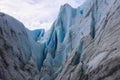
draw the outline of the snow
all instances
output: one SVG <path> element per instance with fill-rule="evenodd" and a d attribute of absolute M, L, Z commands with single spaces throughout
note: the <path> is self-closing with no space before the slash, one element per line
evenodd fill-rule
<path fill-rule="evenodd" d="M 88 67 L 88 69 L 92 70 L 96 68 L 97 68 L 97 67 L 106 56 L 107 54 L 107 52 L 101 52 L 103 53 L 98 53 L 100 54 L 96 56 L 91 60 L 87 63 Z"/>

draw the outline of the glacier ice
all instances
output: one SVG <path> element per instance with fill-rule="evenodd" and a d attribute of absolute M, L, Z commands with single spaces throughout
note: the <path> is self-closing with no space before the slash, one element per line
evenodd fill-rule
<path fill-rule="evenodd" d="M 56 70 L 57 69 L 61 66 L 67 61 L 68 57 L 70 57 L 71 53 L 74 54 L 74 57 L 71 62 L 72 62 L 73 65 L 77 65 L 86 59 L 87 59 L 87 55 L 82 53 L 83 48 L 83 44 L 84 44 L 83 38 L 88 35 L 91 35 L 92 40 L 93 39 L 97 36 L 98 32 L 98 27 L 95 27 L 99 24 L 95 22 L 97 22 L 99 21 L 105 16 L 106 12 L 100 10 L 102 9 L 100 7 L 97 12 L 97 8 L 99 8 L 95 5 L 99 4 L 100 6 L 101 1 L 94 0 L 88 0 L 90 1 L 86 1 L 85 5 L 83 5 L 77 8 L 76 9 L 71 7 L 70 5 L 66 4 L 61 7 L 60 12 L 57 18 L 53 24 L 50 30 L 50 35 L 48 35 L 46 49 L 47 50 L 46 54 L 51 54 L 52 58 L 51 59 L 54 66 L 53 68 Z M 84 68 L 90 67 L 90 65 L 84 65 L 83 69 Z M 106 7 L 106 5 L 102 4 L 103 5 L 108 9 L 109 9 L 110 5 Z M 113 4 L 114 1 L 110 1 L 110 4 Z M 47 58 L 44 60 L 49 61 Z M 52 70 L 53 72 L 54 74 L 54 70 Z M 74 53 L 72 52 L 75 51 Z M 91 62 L 90 64 L 92 64 Z M 50 64 L 49 66 L 51 66 Z"/>
<path fill-rule="evenodd" d="M 109 17 L 113 14 L 115 10 L 112 11 L 110 8 L 115 8 L 111 6 L 115 3 L 116 5 L 115 0 L 105 0 L 105 2 L 102 0 L 88 0 L 85 4 L 77 8 L 73 8 L 68 4 L 62 5 L 59 14 L 57 18 L 51 27 L 52 28 L 48 31 L 46 33 L 44 29 L 35 30 L 31 31 L 27 29 L 25 29 L 23 24 L 20 22 L 3 13 L 0 13 L 0 34 L 4 35 L 5 40 L 9 46 L 4 45 L 4 39 L 0 39 L 0 44 L 6 48 L 6 52 L 8 49 L 8 47 L 10 47 L 13 52 L 14 56 L 20 57 L 17 60 L 23 62 L 22 66 L 23 70 L 27 70 L 28 72 L 34 68 L 32 67 L 36 67 L 38 71 L 41 80 L 51 80 L 56 78 L 56 80 L 60 80 L 61 76 L 65 77 L 65 80 L 66 80 L 67 76 L 69 76 L 67 73 L 73 73 L 69 75 L 74 76 L 80 73 L 81 69 L 83 71 L 88 71 L 93 70 L 99 66 L 99 65 L 109 52 L 105 52 L 97 53 L 103 50 L 105 51 L 109 51 L 108 48 L 115 48 L 110 44 L 115 41 L 109 40 L 109 38 L 113 40 L 112 36 L 108 38 L 107 37 L 114 34 L 109 34 L 109 30 L 107 35 L 105 36 L 101 34 L 107 33 L 107 30 L 105 33 L 104 29 L 106 30 L 108 29 Z M 119 21 L 115 20 L 111 22 L 114 23 L 116 22 L 119 23 Z M 68 77 L 74 80 L 77 80 L 73 77 Z M 11 65 L 15 65 L 13 61 Z M 0 47 L 1 50 L 4 47 Z M 108 12 L 111 11 L 110 15 Z M 104 38 L 105 40 L 100 40 Z M 106 48 L 106 45 L 110 45 L 108 46 Z M 118 36 L 116 40 L 118 40 Z M 33 77 L 33 72 L 32 75 Z"/>
<path fill-rule="evenodd" d="M 104 58 L 107 56 L 107 52 L 103 52 L 101 53 L 95 57 L 87 64 L 88 66 L 88 71 L 90 69 L 91 70 L 96 69 L 94 68 L 98 68 L 97 67 L 103 59 Z"/>

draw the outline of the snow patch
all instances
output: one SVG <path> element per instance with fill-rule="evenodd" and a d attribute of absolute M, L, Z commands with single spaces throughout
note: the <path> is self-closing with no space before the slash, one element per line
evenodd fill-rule
<path fill-rule="evenodd" d="M 88 70 L 92 70 L 96 68 L 97 68 L 97 67 L 100 63 L 105 57 L 107 54 L 107 52 L 102 52 L 104 53 L 101 53 L 95 57 L 91 60 L 90 61 L 87 65 L 88 65 Z"/>

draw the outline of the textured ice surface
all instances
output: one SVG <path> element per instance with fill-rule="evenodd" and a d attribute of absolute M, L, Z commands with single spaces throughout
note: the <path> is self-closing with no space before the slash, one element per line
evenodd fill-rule
<path fill-rule="evenodd" d="M 107 52 L 104 52 L 100 53 L 91 60 L 89 62 L 87 65 L 88 65 L 88 69 L 91 69 L 92 70 L 98 67 L 98 66 L 106 56 L 107 54 Z"/>

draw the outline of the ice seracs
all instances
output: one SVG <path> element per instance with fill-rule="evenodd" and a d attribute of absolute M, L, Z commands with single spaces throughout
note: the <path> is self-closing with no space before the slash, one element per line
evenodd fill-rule
<path fill-rule="evenodd" d="M 15 80 L 19 78 L 19 80 L 30 80 L 28 79 L 37 80 L 92 80 L 90 79 L 99 80 L 114 80 L 119 79 L 119 69 L 120 65 L 119 64 L 120 60 L 119 47 L 120 43 L 119 39 L 120 29 L 119 31 L 120 21 L 119 13 L 120 9 L 120 1 L 118 0 L 88 0 L 85 4 L 77 8 L 76 9 L 71 7 L 70 5 L 66 4 L 62 6 L 61 7 L 59 14 L 57 18 L 51 27 L 49 31 L 45 33 L 43 29 L 31 31 L 27 29 L 25 29 L 23 24 L 15 19 L 3 13 L 0 13 L 0 67 L 0 78 L 5 80 L 9 80 L 11 78 Z M 7 75 L 7 77 L 4 76 Z"/>

